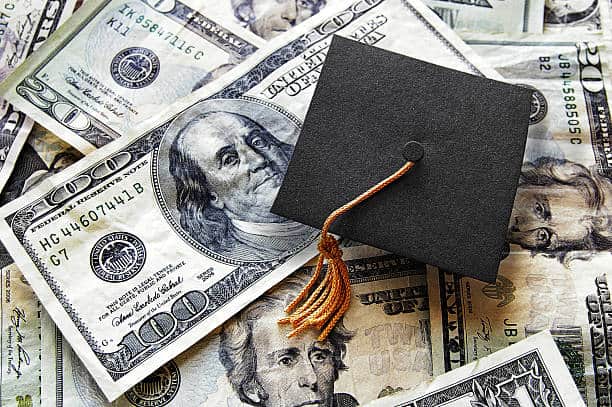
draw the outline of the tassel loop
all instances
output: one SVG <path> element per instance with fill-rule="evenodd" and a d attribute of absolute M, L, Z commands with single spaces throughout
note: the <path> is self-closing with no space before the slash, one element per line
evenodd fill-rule
<path fill-rule="evenodd" d="M 339 246 L 338 242 L 335 237 L 327 233 L 321 235 L 318 245 L 318 249 L 320 253 L 324 258 L 331 259 L 342 259 L 342 255 L 343 253 Z"/>

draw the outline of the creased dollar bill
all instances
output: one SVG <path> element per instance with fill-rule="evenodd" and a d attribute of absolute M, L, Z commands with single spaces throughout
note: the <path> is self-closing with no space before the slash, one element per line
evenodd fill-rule
<path fill-rule="evenodd" d="M 606 24 L 607 20 L 608 8 L 607 0 L 546 0 L 544 12 L 544 28 L 546 33 L 561 33 L 583 39 L 579 37 L 586 34 L 599 33 L 611 28 Z"/>
<path fill-rule="evenodd" d="M 283 314 L 283 308 L 302 287 L 310 276 L 314 262 L 299 270 L 251 304 L 222 327 L 165 365 L 112 404 L 116 406 L 166 405 L 265 406 L 296 405 L 318 401 L 320 406 L 351 406 L 364 403 L 402 389 L 409 389 L 430 378 L 429 324 L 425 266 L 401 257 L 364 246 L 344 249 L 353 289 L 353 304 L 328 341 L 317 343 L 313 335 L 289 339 L 285 338 L 286 331 L 277 329 L 276 319 Z M 42 360 L 42 396 L 46 405 L 63 406 L 109 406 L 94 381 L 48 317 L 43 319 L 42 337 L 45 353 Z M 246 361 L 246 355 L 252 355 L 252 362 Z"/>
<path fill-rule="evenodd" d="M 472 73 L 497 77 L 493 70 L 480 62 L 470 49 L 423 4 L 399 0 L 341 2 L 322 11 L 286 35 L 278 37 L 246 63 L 175 105 L 156 120 L 142 125 L 153 130 L 124 138 L 85 157 L 41 186 L 2 208 L 2 239 L 55 322 L 109 399 L 116 397 L 207 334 L 313 256 L 317 231 L 275 216 L 268 211 L 281 182 L 330 40 L 334 33 Z M 407 35 L 420 39 L 416 42 L 406 41 Z"/>
<path fill-rule="evenodd" d="M 610 143 L 609 132 L 610 119 L 607 44 L 602 35 L 590 34 L 591 42 L 564 41 L 556 34 L 505 39 L 482 37 L 468 40 L 474 49 L 510 81 L 534 89 L 530 127 L 522 173 L 509 226 L 510 256 L 501 263 L 500 273 L 495 284 L 486 284 L 470 279 L 460 279 L 434 270 L 429 274 L 434 372 L 438 374 L 470 362 L 541 330 L 550 329 L 581 393 L 589 407 L 610 404 L 607 362 L 602 362 L 608 353 L 603 344 L 607 325 L 602 322 L 608 300 L 606 273 L 612 260 L 612 214 L 609 203 L 612 196 Z"/>
<path fill-rule="evenodd" d="M 456 31 L 473 31 L 491 33 L 520 33 L 525 32 L 542 33 L 544 18 L 544 0 L 515 0 L 511 1 L 501 0 L 426 0 L 425 3 L 446 23 Z"/>
<path fill-rule="evenodd" d="M 7 76 L 47 39 L 52 32 L 73 13 L 75 5 L 75 0 L 13 0 L 0 2 L 0 82 L 4 81 Z M 24 144 L 33 125 L 33 121 L 6 101 L 0 98 L 0 192 L 4 186 L 14 167 L 20 151 Z"/>
<path fill-rule="evenodd" d="M 469 40 L 470 45 L 510 81 L 533 89 L 532 110 L 523 168 L 510 225 L 509 241 L 514 244 L 512 250 L 527 250 L 556 257 L 563 262 L 576 257 L 587 257 L 592 253 L 608 253 L 612 243 L 612 211 L 609 204 L 612 193 L 612 156 L 610 148 L 610 88 L 606 41 L 584 43 L 580 42 L 551 41 L 548 36 L 532 36 L 521 40 L 503 41 L 496 39 Z"/>
<path fill-rule="evenodd" d="M 544 0 L 516 0 L 511 2 L 498 0 L 460 1 L 429 0 L 425 3 L 455 30 L 471 30 L 487 32 L 507 32 L 511 33 L 522 32 L 542 32 L 544 19 Z M 220 0 L 206 8 L 224 21 L 232 21 L 248 29 L 264 39 L 269 40 L 299 24 L 322 10 L 326 5 L 330 4 L 330 0 L 310 0 L 306 1 L 292 0 Z"/>
<path fill-rule="evenodd" d="M 610 374 L 612 367 L 607 341 L 610 329 L 607 315 L 610 309 L 610 294 L 607 274 L 610 270 L 608 254 L 600 254 L 587 261 L 574 259 L 568 267 L 551 258 L 538 255 L 533 258 L 526 254 L 514 252 L 503 262 L 495 284 L 487 284 L 468 278 L 461 278 L 431 269 L 428 275 L 428 284 L 430 289 L 433 359 L 435 375 L 472 362 L 544 329 L 549 329 L 553 335 L 575 382 L 588 406 L 599 406 L 610 404 Z"/>
<path fill-rule="evenodd" d="M 19 270 L 14 264 L 4 266 L 0 269 L 1 279 L 0 291 L 1 295 L 0 312 L 0 354 L 2 370 L 0 376 L 0 405 L 8 407 L 32 407 L 41 405 L 41 307 L 31 288 Z"/>
<path fill-rule="evenodd" d="M 20 196 L 41 183 L 52 175 L 57 173 L 82 158 L 82 154 L 77 150 L 41 126 L 35 123 L 17 160 L 18 164 L 9 178 L 4 189 L 0 195 L 0 206 L 5 204 Z"/>
<path fill-rule="evenodd" d="M 541 332 L 514 345 L 468 365 L 438 377 L 430 384 L 417 391 L 400 393 L 383 400 L 373 402 L 368 406 L 402 406 L 409 407 L 432 406 L 467 407 L 489 407 L 516 406 L 520 407 L 551 406 L 559 407 L 564 406 L 580 407 L 584 404 L 565 366 L 562 358 L 549 332 Z"/>
<path fill-rule="evenodd" d="M 82 157 L 81 153 L 39 125 L 35 123 L 25 144 L 19 154 L 16 166 L 8 179 L 4 188 L 0 194 L 0 207 L 22 195 L 29 190 L 42 183 L 52 175 L 64 169 Z M 0 267 L 4 267 L 14 262 L 0 241 Z"/>
<path fill-rule="evenodd" d="M 204 5 L 206 11 L 212 13 L 222 21 L 231 21 L 249 30 L 265 40 L 269 40 L 291 29 L 319 12 L 327 5 L 333 3 L 334 0 L 219 0 Z"/>
<path fill-rule="evenodd" d="M 232 23 L 215 21 L 200 12 L 204 0 L 167 0 L 163 1 L 141 0 L 105 0 L 86 2 L 77 12 L 69 25 L 58 30 L 51 43 L 41 49 L 2 84 L 0 92 L 29 116 L 84 153 L 103 145 L 126 133 L 128 129 L 168 105 L 231 69 L 255 51 L 263 42 L 260 38 Z"/>

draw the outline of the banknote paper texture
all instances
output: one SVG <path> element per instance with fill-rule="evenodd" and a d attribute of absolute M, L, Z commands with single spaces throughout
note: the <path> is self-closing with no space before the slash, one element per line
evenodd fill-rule
<path fill-rule="evenodd" d="M 606 0 L 588 0 L 574 1 L 552 0 L 545 0 L 544 23 L 545 32 L 558 33 L 563 33 L 571 35 L 579 35 L 601 32 L 609 27 L 606 23 L 606 15 L 609 7 Z"/>
<path fill-rule="evenodd" d="M 510 256 L 502 261 L 496 284 L 486 284 L 470 279 L 457 279 L 449 274 L 433 271 L 429 274 L 434 372 L 438 374 L 471 362 L 543 329 L 550 329 L 580 392 L 589 407 L 610 404 L 608 353 L 604 345 L 607 327 L 604 316 L 609 302 L 606 276 L 612 256 L 609 250 L 612 231 L 611 213 L 609 205 L 612 188 L 610 181 L 609 91 L 606 41 L 592 32 L 588 37 L 592 42 L 567 42 L 556 33 L 504 40 L 484 36 L 468 39 L 469 43 L 508 80 L 534 89 L 529 133 L 522 172 L 509 229 Z"/>
<path fill-rule="evenodd" d="M 285 0 L 281 1 L 275 0 L 220 0 L 213 3 L 211 2 L 204 5 L 206 12 L 211 12 L 222 21 L 231 21 L 249 30 L 265 40 L 269 40 L 291 29 L 319 12 L 327 5 L 334 2 L 326 0 L 310 0 L 306 1 L 294 0 Z"/>
<path fill-rule="evenodd" d="M 492 33 L 500 32 L 509 33 L 515 33 L 528 32 L 541 33 L 543 29 L 544 0 L 528 0 L 516 1 L 494 0 L 467 0 L 462 1 L 436 0 L 426 0 L 425 3 L 445 22 L 456 31 L 474 31 Z"/>
<path fill-rule="evenodd" d="M 354 291 L 353 304 L 330 340 L 325 342 L 309 357 L 303 351 L 313 350 L 314 340 L 310 335 L 285 342 L 281 340 L 286 332 L 276 329 L 276 321 L 285 304 L 310 276 L 314 262 L 299 270 L 257 300 L 222 327 L 168 363 L 113 403 L 116 406 L 164 405 L 169 406 L 202 405 L 245 406 L 251 405 L 296 405 L 312 400 L 322 400 L 321 406 L 330 406 L 323 389 L 331 388 L 332 399 L 344 406 L 362 404 L 392 392 L 411 388 L 430 378 L 430 356 L 425 266 L 395 255 L 364 247 L 344 249 Z M 95 383 L 51 321 L 43 318 L 43 348 L 49 350 L 42 358 L 42 396 L 45 405 L 64 406 L 97 406 L 108 405 Z M 272 395 L 277 387 L 286 385 L 282 400 L 271 397 L 259 404 L 253 396 L 232 385 L 239 378 L 249 378 L 257 372 L 265 372 L 269 365 L 264 362 L 269 355 L 277 355 L 276 367 L 270 370 L 269 380 L 261 382 L 263 392 Z M 227 370 L 230 362 L 242 351 L 257 354 L 257 363 L 238 370 Z M 240 330 L 246 320 L 254 321 L 251 326 L 254 342 L 240 341 L 241 335 L 248 333 Z M 331 361 L 342 367 L 335 376 L 324 376 L 324 366 Z M 259 327 L 275 340 L 262 343 Z M 235 342 L 240 344 L 232 354 L 228 345 Z"/>
<path fill-rule="evenodd" d="M 41 366 L 41 341 L 40 332 L 41 326 L 40 317 L 41 307 L 31 288 L 19 270 L 13 263 L 2 267 L 0 271 L 2 279 L 0 289 L 1 294 L 0 313 L 0 336 L 1 344 L 0 351 L 1 365 L 2 369 L 0 373 L 0 405 L 5 406 L 40 406 Z"/>
<path fill-rule="evenodd" d="M 404 406 L 408 407 L 427 406 L 467 407 L 516 406 L 520 407 L 553 406 L 582 407 L 584 403 L 564 365 L 563 359 L 549 333 L 545 331 L 531 337 L 469 365 L 435 378 L 431 384 L 422 390 L 411 392 L 403 392 L 385 399 L 373 402 L 368 406 Z"/>
<path fill-rule="evenodd" d="M 524 163 L 508 234 L 511 250 L 553 257 L 565 265 L 579 259 L 586 260 L 599 254 L 609 261 L 612 257 L 609 250 L 612 239 L 612 213 L 609 202 L 612 192 L 609 124 L 611 120 L 609 101 L 610 88 L 608 58 L 608 42 L 603 38 L 588 42 L 573 42 L 555 41 L 556 36 L 544 35 L 509 41 L 488 38 L 469 40 L 470 44 L 510 81 L 533 89 L 532 110 Z M 506 56 L 514 53 L 512 61 Z"/>
<path fill-rule="evenodd" d="M 605 316 L 610 306 L 610 294 L 606 272 L 609 263 L 604 256 L 598 256 L 588 262 L 576 261 L 569 270 L 554 259 L 539 257 L 534 258 L 514 252 L 502 264 L 496 284 L 485 284 L 472 279 L 458 279 L 449 274 L 433 271 L 429 274 L 431 305 L 438 304 L 431 312 L 434 373 L 439 374 L 464 365 L 505 347 L 544 329 L 549 329 L 554 337 L 578 389 L 589 407 L 610 404 L 610 376 L 609 351 L 606 345 L 609 327 Z"/>
<path fill-rule="evenodd" d="M 158 112 L 160 108 L 189 93 L 231 69 L 255 51 L 263 42 L 260 38 L 228 22 L 216 22 L 199 12 L 204 0 L 130 1 L 107 0 L 86 2 L 68 26 L 58 31 L 50 45 L 42 48 L 25 66 L 3 84 L 2 93 L 31 117 L 84 153 L 109 142 L 123 134 L 137 123 Z"/>
<path fill-rule="evenodd" d="M 534 90 L 529 130 L 525 156 L 526 163 L 557 159 L 563 161 L 565 165 L 579 164 L 606 178 L 612 177 L 612 157 L 610 153 L 609 123 L 611 119 L 609 101 L 610 87 L 608 62 L 606 56 L 609 50 L 604 38 L 590 37 L 593 41 L 583 42 L 556 40 L 555 36 L 543 35 L 506 40 L 485 36 L 470 38 L 466 41 L 503 76 L 510 82 L 528 87 Z M 573 221 L 577 217 L 567 213 L 567 219 Z"/>
<path fill-rule="evenodd" d="M 544 17 L 544 0 L 526 1 L 457 1 L 431 0 L 425 3 L 455 30 L 471 30 L 489 32 L 542 32 Z M 306 20 L 322 10 L 330 2 L 325 0 L 311 0 L 307 1 L 291 0 L 221 0 L 206 6 L 206 11 L 213 13 L 223 21 L 232 21 L 246 28 L 264 39 L 269 40 Z"/>
<path fill-rule="evenodd" d="M 1 1 L 0 6 L 0 82 L 4 81 L 7 76 L 47 39 L 49 35 L 57 29 L 59 25 L 71 15 L 75 6 L 75 0 L 15 0 L 13 1 Z M 33 125 L 33 121 L 0 97 L 0 192 L 4 186 L 14 167 L 19 153 Z"/>
<path fill-rule="evenodd" d="M 131 136 L 89 155 L 37 189 L 4 207 L 2 240 L 34 288 L 45 307 L 108 398 L 113 399 L 204 336 L 314 255 L 317 231 L 274 216 L 268 211 L 280 184 L 333 32 L 468 72 L 497 76 L 423 5 L 399 0 L 346 2 L 330 6 L 286 36 L 278 37 L 250 61 L 175 105 L 156 122 L 142 124 L 152 131 Z M 420 39 L 415 43 L 405 41 L 408 34 Z"/>

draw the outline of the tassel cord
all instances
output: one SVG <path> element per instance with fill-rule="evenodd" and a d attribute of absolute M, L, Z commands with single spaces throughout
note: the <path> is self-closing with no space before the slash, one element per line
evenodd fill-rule
<path fill-rule="evenodd" d="M 279 324 L 290 324 L 293 329 L 287 336 L 292 337 L 300 334 L 312 326 L 320 330 L 325 326 L 318 337 L 318 341 L 324 341 L 337 323 L 349 308 L 351 296 L 350 281 L 347 267 L 342 258 L 342 252 L 335 237 L 329 234 L 329 229 L 336 219 L 400 178 L 414 166 L 416 162 L 408 161 L 394 173 L 330 214 L 325 221 L 322 228 L 318 248 L 320 253 L 315 270 L 310 280 L 294 300 L 286 307 L 285 312 L 290 315 L 279 320 Z M 313 292 L 311 291 L 319 279 L 326 259 L 328 260 L 327 272 Z M 300 308 L 295 308 L 304 301 Z"/>

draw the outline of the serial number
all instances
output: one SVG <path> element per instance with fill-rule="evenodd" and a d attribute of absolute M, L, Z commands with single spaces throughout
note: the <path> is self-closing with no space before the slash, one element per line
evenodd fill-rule
<path fill-rule="evenodd" d="M 200 60 L 204 56 L 204 52 L 194 45 L 189 44 L 186 40 L 182 39 L 177 35 L 167 30 L 160 24 L 143 14 L 139 14 L 126 3 L 118 12 L 130 20 L 134 21 L 137 25 L 153 34 L 157 34 L 162 39 L 172 47 L 180 51 L 184 54 L 192 57 L 196 60 Z M 109 27 L 124 37 L 134 28 L 129 26 L 116 17 L 111 17 L 106 23 Z"/>
<path fill-rule="evenodd" d="M 131 190 L 124 189 L 115 195 L 80 216 L 74 221 L 70 222 L 64 227 L 60 227 L 59 233 L 51 233 L 39 241 L 40 246 L 44 252 L 55 250 L 50 254 L 49 258 L 52 265 L 57 266 L 70 259 L 68 251 L 64 248 L 53 250 L 67 238 L 72 238 L 74 235 L 87 230 L 112 212 L 127 204 L 127 202 L 131 201 L 138 195 L 143 193 L 144 189 L 140 183 L 133 183 Z"/>
<path fill-rule="evenodd" d="M 8 20 L 11 16 L 11 14 L 6 14 L 5 11 L 12 11 L 15 9 L 15 5 L 12 3 L 8 3 L 4 4 L 4 10 L 0 10 L 0 36 L 2 36 L 6 33 L 6 29 L 8 26 Z"/>

